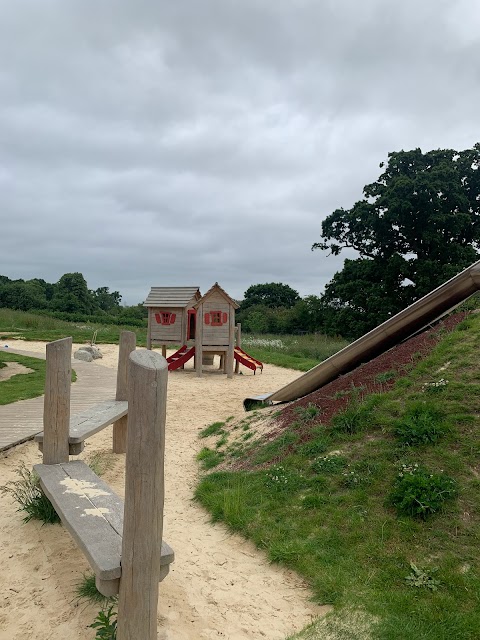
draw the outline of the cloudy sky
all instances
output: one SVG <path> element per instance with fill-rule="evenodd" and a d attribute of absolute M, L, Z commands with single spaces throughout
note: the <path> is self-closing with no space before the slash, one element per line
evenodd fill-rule
<path fill-rule="evenodd" d="M 267 282 L 286 282 L 304 295 L 320 293 L 347 256 L 333 257 L 309 247 L 320 238 L 321 221 L 336 208 L 352 206 L 366 183 L 376 180 L 388 152 L 401 149 L 468 148 L 480 140 L 480 4 L 475 0 L 128 0 L 0 0 L 0 273 L 14 279 L 39 277 L 54 283 L 66 272 L 82 272 L 92 290 L 103 285 L 119 291 L 128 305 L 143 301 L 151 286 L 199 285 L 204 292 L 217 280 L 233 297 L 241 298 L 248 285 Z"/>

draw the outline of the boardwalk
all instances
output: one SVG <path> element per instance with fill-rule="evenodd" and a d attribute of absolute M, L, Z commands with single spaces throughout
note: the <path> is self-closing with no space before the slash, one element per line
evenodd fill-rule
<path fill-rule="evenodd" d="M 33 438 L 35 434 L 43 430 L 43 396 L 0 406 L 0 452 Z M 115 395 L 116 379 L 116 370 L 92 363 L 88 363 L 72 359 L 72 368 L 76 371 L 77 381 L 72 385 L 71 396 L 71 413 L 75 414 L 102 400 L 113 399 Z M 8 352 L 38 358 L 46 358 L 40 354 L 32 352 L 9 349 Z"/>

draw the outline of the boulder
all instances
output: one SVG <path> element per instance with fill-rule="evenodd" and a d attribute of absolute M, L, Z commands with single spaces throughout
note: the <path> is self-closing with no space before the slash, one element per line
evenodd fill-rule
<path fill-rule="evenodd" d="M 80 360 L 84 361 L 89 362 L 93 361 L 93 356 L 87 351 L 83 349 L 78 349 L 74 354 L 74 358 Z"/>
<path fill-rule="evenodd" d="M 103 357 L 101 352 L 99 348 L 95 346 L 91 345 L 84 345 L 78 350 L 82 350 L 86 351 L 91 354 L 92 358 L 94 359 L 98 359 Z"/>

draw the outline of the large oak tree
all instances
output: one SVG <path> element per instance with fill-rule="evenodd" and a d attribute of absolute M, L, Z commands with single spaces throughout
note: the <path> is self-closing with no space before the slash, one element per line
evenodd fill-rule
<path fill-rule="evenodd" d="M 337 209 L 322 222 L 322 240 L 313 245 L 312 249 L 330 250 L 336 256 L 346 247 L 355 249 L 360 255 L 359 259 L 346 261 L 343 271 L 336 274 L 326 288 L 324 302 L 330 309 L 342 314 L 344 321 L 348 318 L 350 337 L 359 335 L 427 293 L 478 259 L 480 232 L 480 143 L 465 151 L 437 150 L 424 153 L 419 149 L 389 153 L 387 164 L 379 165 L 384 170 L 377 181 L 364 187 L 363 198 L 350 209 Z M 343 332 L 340 325 L 336 331 Z"/>

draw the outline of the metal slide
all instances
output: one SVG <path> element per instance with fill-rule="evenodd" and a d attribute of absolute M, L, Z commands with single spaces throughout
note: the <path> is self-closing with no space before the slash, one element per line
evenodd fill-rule
<path fill-rule="evenodd" d="M 244 407 L 248 410 L 261 403 L 285 402 L 300 398 L 318 389 L 342 374 L 349 372 L 361 363 L 369 361 L 440 317 L 476 292 L 480 287 L 480 260 L 422 298 L 310 370 L 292 382 L 275 392 L 244 399 Z"/>

